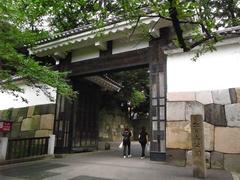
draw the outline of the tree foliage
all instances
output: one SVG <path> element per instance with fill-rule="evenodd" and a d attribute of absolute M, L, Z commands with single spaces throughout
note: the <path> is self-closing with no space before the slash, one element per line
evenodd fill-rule
<path fill-rule="evenodd" d="M 51 32 L 60 32 L 84 25 L 89 24 L 96 28 L 103 27 L 108 19 L 115 18 L 117 17 L 120 20 L 129 20 L 136 24 L 136 26 L 140 24 L 140 19 L 144 17 L 158 17 L 170 21 L 175 32 L 175 37 L 172 39 L 175 44 L 186 52 L 198 46 L 200 47 L 197 52 L 193 60 L 195 60 L 202 54 L 206 52 L 215 50 L 214 45 L 222 39 L 221 35 L 216 31 L 228 27 L 240 25 L 240 4 L 239 0 L 194 0 L 190 1 L 184 0 L 73 0 L 69 1 L 65 0 L 54 0 L 50 1 L 46 0 L 27 0 L 17 1 L 12 0 L 13 2 L 17 3 L 18 11 L 25 12 L 26 16 L 19 16 L 21 17 L 25 17 L 27 23 L 35 26 L 41 24 L 45 19 Z"/>
<path fill-rule="evenodd" d="M 205 43 L 210 44 L 219 40 L 218 34 L 216 32 L 217 29 L 227 27 L 240 25 L 240 4 L 239 0 L 195 0 L 191 1 L 183 0 L 73 0 L 69 1 L 63 0 L 51 0 L 53 1 L 43 0 L 34 1 L 28 0 L 22 0 L 19 6 L 24 11 L 28 7 L 27 11 L 34 12 L 36 11 L 35 16 L 33 14 L 30 19 L 39 22 L 43 17 L 47 17 L 50 27 L 55 31 L 63 31 L 87 24 L 92 24 L 97 27 L 105 25 L 106 20 L 111 18 L 116 17 L 122 20 L 131 20 L 134 22 L 138 23 L 141 17 L 157 17 L 171 21 L 175 32 L 178 44 L 184 51 L 188 51 L 197 46 Z M 189 30 L 191 30 L 192 41 L 190 42 L 186 39 L 184 33 L 189 33 Z"/>
<path fill-rule="evenodd" d="M 28 55 L 26 45 L 32 44 L 38 40 L 47 37 L 48 33 L 36 28 L 40 25 L 34 15 L 40 15 L 44 12 L 40 9 L 39 11 L 30 8 L 27 16 L 26 11 L 20 11 L 17 1 L 10 1 L 2 2 L 1 0 L 0 5 L 0 91 L 9 93 L 14 95 L 14 96 L 22 98 L 22 100 L 27 101 L 27 99 L 24 99 L 21 95 L 24 91 L 16 82 L 15 80 L 20 78 L 24 80 L 25 84 L 35 88 L 36 92 L 43 91 L 52 101 L 52 95 L 49 90 L 49 85 L 57 89 L 59 93 L 69 98 L 74 97 L 75 94 L 72 89 L 68 84 L 65 78 L 67 74 L 63 72 L 53 71 L 50 66 L 42 65 L 32 57 Z"/>
<path fill-rule="evenodd" d="M 124 71 L 112 74 L 108 74 L 108 75 L 119 83 L 121 83 L 123 87 L 119 93 L 113 96 L 119 101 L 122 102 L 122 107 L 125 112 L 128 112 L 129 118 L 130 119 L 139 115 L 148 113 L 149 111 L 149 76 L 148 69 L 144 68 L 145 69 L 139 69 L 127 71 Z"/>
<path fill-rule="evenodd" d="M 233 26 L 238 26 L 240 23 L 240 4 L 239 0 L 194 0 L 190 1 L 184 0 L 69 0 L 20 0 L 6 0 L 0 2 L 0 67 L 1 71 L 0 76 L 0 80 L 6 84 L 1 86 L 1 90 L 4 91 L 8 90 L 21 91 L 11 80 L 12 76 L 20 76 L 25 78 L 28 84 L 32 86 L 36 85 L 40 82 L 46 84 L 51 85 L 57 88 L 61 94 L 66 95 L 74 94 L 63 78 L 66 74 L 52 71 L 47 67 L 39 66 L 39 63 L 33 61 L 33 57 L 27 56 L 20 51 L 24 44 L 31 44 L 36 41 L 53 33 L 68 30 L 82 25 L 89 24 L 96 28 L 102 27 L 106 24 L 106 20 L 117 17 L 120 20 L 130 20 L 138 26 L 142 17 L 156 17 L 170 21 L 175 32 L 175 41 L 177 45 L 185 51 L 189 51 L 197 46 L 202 46 L 197 52 L 195 59 L 201 54 L 210 50 L 214 50 L 214 44 L 221 39 L 221 35 L 217 33 L 217 30 Z"/>

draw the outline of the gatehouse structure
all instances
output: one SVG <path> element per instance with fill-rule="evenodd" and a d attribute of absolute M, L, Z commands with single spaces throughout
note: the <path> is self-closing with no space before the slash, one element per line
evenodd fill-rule
<path fill-rule="evenodd" d="M 150 120 L 152 129 L 151 136 L 151 149 L 150 158 L 153 160 L 166 160 L 166 56 L 163 51 L 163 46 L 167 46 L 168 40 L 170 23 L 164 20 L 159 20 L 159 18 L 143 18 L 141 21 L 141 27 L 148 31 L 148 37 L 138 26 L 130 39 L 129 36 L 133 31 L 135 24 L 129 21 L 120 22 L 112 20 L 106 23 L 106 27 L 95 30 L 90 26 L 86 26 L 78 28 L 56 35 L 49 39 L 41 41 L 34 47 L 30 49 L 31 54 L 41 57 L 48 56 L 52 56 L 59 61 L 58 69 L 71 72 L 69 77 L 73 86 L 79 93 L 79 100 L 72 102 L 67 101 L 64 97 L 57 96 L 55 123 L 54 124 L 54 132 L 56 135 L 56 151 L 69 151 L 70 149 L 80 147 L 78 142 L 72 143 L 75 141 L 84 141 L 84 143 L 79 142 L 88 146 L 96 146 L 97 131 L 96 127 L 97 117 L 97 101 L 98 97 L 96 89 L 81 81 L 82 77 L 102 74 L 108 72 L 113 72 L 136 68 L 149 67 L 150 75 L 151 102 L 150 113 Z M 79 131 L 73 130 L 74 122 L 80 127 Z M 88 93 L 92 90 L 94 92 Z"/>
<path fill-rule="evenodd" d="M 53 132 L 56 136 L 56 143 L 55 152 L 68 152 L 96 148 L 99 131 L 98 124 L 98 104 L 101 100 L 100 95 L 102 81 L 97 78 L 106 73 L 139 68 L 149 68 L 150 90 L 150 114 L 149 121 L 151 132 L 150 160 L 167 160 L 179 165 L 191 164 L 192 149 L 191 140 L 190 117 L 195 114 L 201 114 L 204 120 L 205 152 L 207 167 L 216 168 L 223 168 L 231 170 L 239 168 L 240 156 L 240 78 L 240 60 L 240 37 L 236 32 L 240 32 L 240 27 L 230 28 L 221 32 L 226 38 L 216 45 L 216 51 L 202 55 L 195 63 L 192 59 L 195 50 L 184 54 L 180 49 L 171 48 L 171 22 L 156 18 L 141 18 L 141 27 L 136 28 L 133 22 L 113 20 L 107 22 L 105 27 L 97 30 L 89 25 L 70 30 L 41 41 L 29 50 L 31 54 L 40 57 L 52 57 L 56 62 L 58 70 L 70 71 L 69 79 L 75 90 L 79 91 L 79 98 L 71 102 L 57 94 L 55 106 Z M 107 80 L 110 87 L 115 89 L 120 88 L 116 83 Z M 223 34 L 235 32 L 228 37 Z"/>

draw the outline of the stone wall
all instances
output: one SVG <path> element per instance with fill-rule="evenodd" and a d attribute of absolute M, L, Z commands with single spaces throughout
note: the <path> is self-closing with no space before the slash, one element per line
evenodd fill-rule
<path fill-rule="evenodd" d="M 129 127 L 131 131 L 133 131 L 133 127 L 132 124 L 128 118 L 125 113 L 123 113 L 120 109 L 116 108 L 110 110 L 110 109 L 105 108 L 100 111 L 99 118 L 99 140 L 102 141 L 121 141 L 122 138 L 121 133 L 123 131 L 124 127 Z"/>
<path fill-rule="evenodd" d="M 191 158 L 192 154 L 191 147 L 191 140 L 190 117 L 191 114 L 201 114 L 204 118 L 205 148 L 205 153 L 207 165 L 208 168 L 217 168 L 221 169 L 224 168 L 228 170 L 240 171 L 240 88 L 233 88 L 229 89 L 212 91 L 192 92 L 168 93 L 167 114 L 167 146 L 170 157 L 177 157 L 181 154 L 185 154 L 185 158 L 181 158 L 181 164 L 191 165 Z"/>
<path fill-rule="evenodd" d="M 12 128 L 11 132 L 4 134 L 0 132 L 0 137 L 2 136 L 6 136 L 12 138 L 23 138 L 38 137 L 47 136 L 51 134 L 52 134 L 54 121 L 55 105 L 56 104 L 47 104 L 43 105 L 31 106 L 28 107 L 18 108 L 3 110 L 0 111 L 0 118 L 1 120 L 10 121 L 12 122 Z"/>

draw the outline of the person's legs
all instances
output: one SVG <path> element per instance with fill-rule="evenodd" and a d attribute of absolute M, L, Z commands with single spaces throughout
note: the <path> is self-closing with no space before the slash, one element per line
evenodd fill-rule
<path fill-rule="evenodd" d="M 141 144 L 142 148 L 142 153 L 141 157 L 145 157 L 145 151 L 146 143 L 143 143 Z"/>
<path fill-rule="evenodd" d="M 123 144 L 123 155 L 125 159 L 126 156 L 126 144 Z"/>
<path fill-rule="evenodd" d="M 131 142 L 129 140 L 128 147 L 128 156 L 131 157 Z"/>

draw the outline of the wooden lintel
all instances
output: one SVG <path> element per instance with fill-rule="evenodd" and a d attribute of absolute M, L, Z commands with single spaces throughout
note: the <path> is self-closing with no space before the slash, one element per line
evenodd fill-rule
<path fill-rule="evenodd" d="M 120 69 L 128 69 L 139 66 L 147 66 L 149 63 L 150 57 L 149 59 L 150 53 L 150 48 L 146 48 L 138 50 L 111 55 L 106 56 L 85 61 L 83 61 L 72 63 L 68 65 L 68 70 L 71 71 L 70 77 L 71 76 L 80 76 L 92 74 L 101 73 L 109 71 L 112 71 Z"/>

